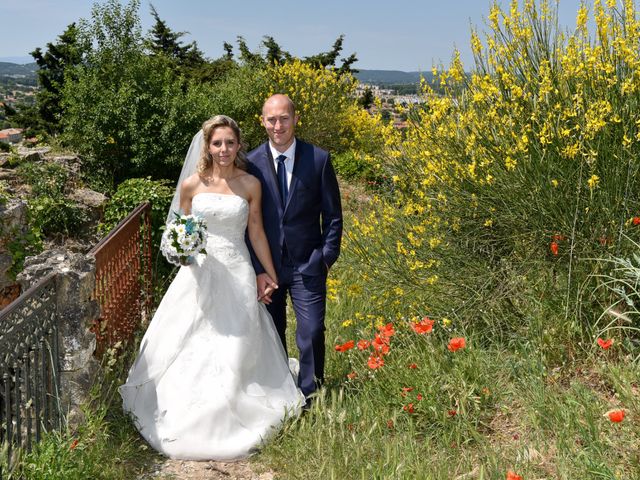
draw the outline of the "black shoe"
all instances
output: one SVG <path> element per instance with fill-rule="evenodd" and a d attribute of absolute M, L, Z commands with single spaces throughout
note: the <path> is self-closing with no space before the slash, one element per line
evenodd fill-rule
<path fill-rule="evenodd" d="M 304 411 L 308 411 L 311 409 L 313 402 L 313 397 L 306 397 L 305 402 L 306 403 L 302 406 L 302 410 Z"/>

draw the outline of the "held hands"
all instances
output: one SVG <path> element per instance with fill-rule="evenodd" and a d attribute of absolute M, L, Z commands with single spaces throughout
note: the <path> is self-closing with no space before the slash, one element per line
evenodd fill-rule
<path fill-rule="evenodd" d="M 262 273 L 256 276 L 257 284 L 258 300 L 263 303 L 268 305 L 272 302 L 271 297 L 272 293 L 278 288 L 278 284 L 266 273 Z"/>

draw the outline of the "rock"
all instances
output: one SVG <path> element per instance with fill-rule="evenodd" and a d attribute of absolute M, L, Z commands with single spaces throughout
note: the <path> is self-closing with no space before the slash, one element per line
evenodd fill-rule
<path fill-rule="evenodd" d="M 26 219 L 26 209 L 27 205 L 25 201 L 13 198 L 5 204 L 0 206 L 0 290 L 8 286 L 14 284 L 13 278 L 10 278 L 7 273 L 13 264 L 13 257 L 8 251 L 6 246 L 9 241 L 25 233 Z"/>
<path fill-rule="evenodd" d="M 27 257 L 24 263 L 23 271 L 17 276 L 17 280 L 24 290 L 36 283 L 50 273 L 54 271 L 61 273 L 67 273 L 73 270 L 82 273 L 87 272 L 91 272 L 93 268 L 93 259 L 87 258 L 81 254 L 67 252 L 66 250 L 59 248 L 46 251 L 36 256 Z"/>
<path fill-rule="evenodd" d="M 104 206 L 108 200 L 106 196 L 98 192 L 86 188 L 82 188 L 74 191 L 67 197 L 78 205 L 82 210 L 84 219 L 81 226 L 77 229 L 79 237 L 84 238 L 89 237 L 95 230 L 95 226 L 103 219 Z"/>
<path fill-rule="evenodd" d="M 0 205 L 0 233 L 9 231 L 15 227 L 20 227 L 26 224 L 27 202 L 17 198 L 10 198 L 5 205 Z"/>
<path fill-rule="evenodd" d="M 80 204 L 85 205 L 92 208 L 102 208 L 108 199 L 106 196 L 101 193 L 88 189 L 84 188 L 80 188 L 71 193 L 68 197 L 72 200 Z"/>
<path fill-rule="evenodd" d="M 19 157 L 24 161 L 42 161 L 45 155 L 50 152 L 51 148 L 49 147 L 29 148 L 23 147 L 19 147 L 17 152 Z"/>
<path fill-rule="evenodd" d="M 10 169 L 0 168 L 0 180 L 3 180 L 11 184 L 12 184 L 16 183 L 19 179 L 19 177 L 15 171 Z"/>
<path fill-rule="evenodd" d="M 48 157 L 48 160 L 52 162 L 60 165 L 64 167 L 72 176 L 77 177 L 80 173 L 82 162 L 80 158 L 76 155 L 63 155 L 59 156 Z"/>
<path fill-rule="evenodd" d="M 7 252 L 1 251 L 5 248 L 0 248 L 0 291 L 15 283 L 13 280 L 7 273 L 13 264 L 13 256 Z"/>
<path fill-rule="evenodd" d="M 17 280 L 24 290 L 52 272 L 57 272 L 56 283 L 56 299 L 59 322 L 59 346 L 61 370 L 60 377 L 62 389 L 61 402 L 63 411 L 68 412 L 68 418 L 71 423 L 82 421 L 83 417 L 80 407 L 89 400 L 90 390 L 100 370 L 98 362 L 93 355 L 96 347 L 95 334 L 89 330 L 99 315 L 99 305 L 92 297 L 95 284 L 95 261 L 92 257 L 77 253 L 71 253 L 59 248 L 44 252 L 37 256 L 27 258 L 24 270 L 18 276 Z"/>

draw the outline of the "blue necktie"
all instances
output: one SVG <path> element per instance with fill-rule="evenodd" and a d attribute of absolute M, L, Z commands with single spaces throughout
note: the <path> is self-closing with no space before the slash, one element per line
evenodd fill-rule
<path fill-rule="evenodd" d="M 283 205 L 286 205 L 288 194 L 288 188 L 286 168 L 284 163 L 287 157 L 285 155 L 281 155 L 277 157 L 278 164 L 277 165 L 277 173 L 279 188 Z"/>

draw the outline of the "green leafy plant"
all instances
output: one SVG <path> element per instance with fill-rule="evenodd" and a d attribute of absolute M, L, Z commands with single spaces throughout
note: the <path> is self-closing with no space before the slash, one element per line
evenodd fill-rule
<path fill-rule="evenodd" d="M 105 207 L 103 223 L 99 227 L 99 232 L 106 233 L 113 228 L 141 203 L 149 201 L 152 206 L 151 220 L 155 238 L 160 239 L 159 229 L 164 223 L 174 192 L 172 182 L 168 180 L 153 180 L 148 176 L 147 178 L 132 178 L 121 183 Z"/>
<path fill-rule="evenodd" d="M 15 279 L 16 275 L 21 272 L 24 264 L 24 260 L 29 256 L 35 255 L 41 252 L 43 248 L 41 233 L 38 229 L 33 228 L 19 234 L 15 228 L 7 237 L 12 239 L 6 243 L 7 252 L 12 256 L 12 263 L 7 273 L 11 278 Z"/>
<path fill-rule="evenodd" d="M 8 185 L 6 181 L 2 180 L 0 180 L 0 206 L 3 206 L 8 201 L 11 196 L 8 191 Z"/>
<path fill-rule="evenodd" d="M 332 156 L 332 162 L 337 174 L 344 179 L 363 179 L 373 177 L 373 174 L 370 162 L 365 162 L 361 156 L 352 151 L 349 151 Z"/>
<path fill-rule="evenodd" d="M 65 192 L 67 183 L 69 179 L 69 172 L 62 166 L 58 164 L 49 162 L 41 163 L 27 162 L 19 165 L 18 170 L 18 174 L 32 187 L 32 191 L 35 196 L 45 195 L 48 196 L 62 196 Z"/>
<path fill-rule="evenodd" d="M 56 196 L 42 195 L 31 200 L 28 205 L 28 211 L 29 221 L 32 226 L 46 236 L 60 234 L 68 236 L 78 233 L 83 224 L 86 222 L 86 213 L 79 205 L 61 196 Z"/>

